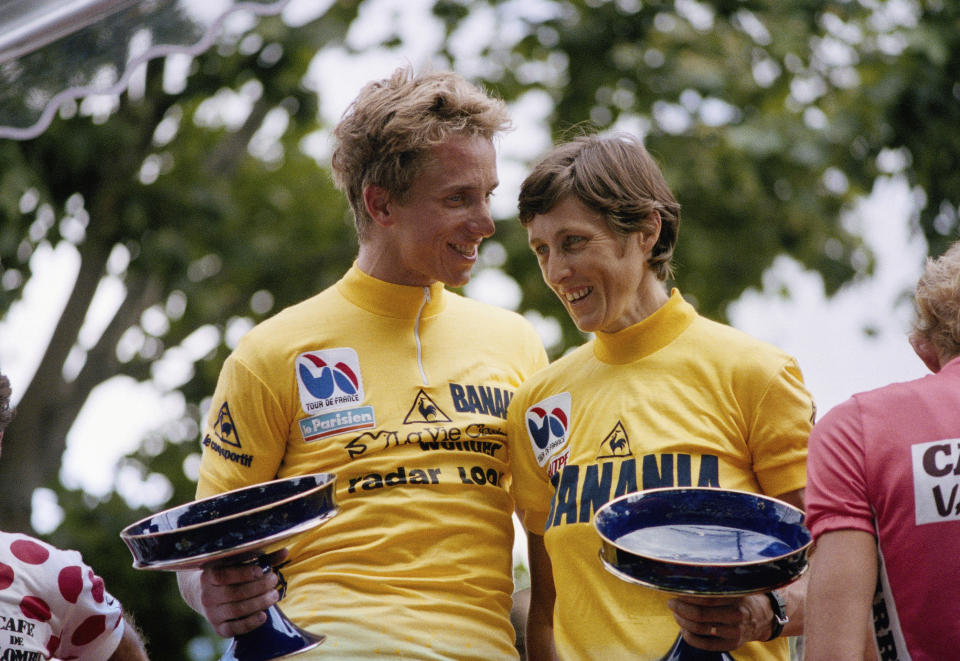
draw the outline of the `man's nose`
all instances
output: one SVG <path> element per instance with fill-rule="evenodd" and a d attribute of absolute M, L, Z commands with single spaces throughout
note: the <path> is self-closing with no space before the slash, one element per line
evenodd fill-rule
<path fill-rule="evenodd" d="M 485 238 L 492 236 L 495 231 L 495 224 L 492 215 L 489 200 L 485 200 L 479 207 L 472 221 L 472 229 Z"/>

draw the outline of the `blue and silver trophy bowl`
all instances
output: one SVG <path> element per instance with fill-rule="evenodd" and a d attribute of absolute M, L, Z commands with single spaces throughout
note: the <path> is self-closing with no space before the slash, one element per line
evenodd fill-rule
<path fill-rule="evenodd" d="M 725 596 L 761 593 L 789 584 L 801 576 L 808 568 L 807 557 L 813 539 L 805 526 L 803 511 L 780 500 L 755 493 L 713 488 L 690 487 L 654 489 L 623 495 L 601 506 L 595 514 L 594 525 L 601 539 L 600 559 L 606 569 L 622 580 L 665 592 L 706 596 Z M 730 659 L 721 653 L 696 650 L 680 638 L 665 659 Z"/>
<path fill-rule="evenodd" d="M 338 510 L 335 497 L 335 474 L 318 473 L 271 481 L 223 493 L 166 510 L 143 519 L 123 529 L 120 534 L 134 558 L 133 566 L 138 569 L 180 571 L 218 564 L 224 565 L 257 562 L 269 570 L 269 565 L 262 565 L 263 549 L 270 545 L 316 527 L 334 516 Z M 266 661 L 295 655 L 319 645 L 325 638 L 296 627 L 274 604 L 267 611 L 268 621 L 256 630 L 235 637 L 220 661 Z"/>

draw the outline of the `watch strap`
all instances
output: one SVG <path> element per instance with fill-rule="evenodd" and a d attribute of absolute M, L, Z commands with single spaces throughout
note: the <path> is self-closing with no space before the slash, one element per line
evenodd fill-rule
<path fill-rule="evenodd" d="M 770 602 L 772 608 L 773 614 L 771 625 L 771 636 L 767 639 L 768 641 L 776 639 L 782 632 L 785 624 L 789 623 L 789 619 L 786 613 L 786 603 L 782 595 L 776 589 L 765 593 Z"/>

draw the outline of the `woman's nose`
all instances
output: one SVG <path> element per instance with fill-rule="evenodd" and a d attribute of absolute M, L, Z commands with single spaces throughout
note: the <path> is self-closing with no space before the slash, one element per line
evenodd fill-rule
<path fill-rule="evenodd" d="M 542 268 L 544 278 L 548 284 L 554 285 L 559 283 L 570 274 L 569 264 L 561 257 L 549 256 L 544 261 Z"/>

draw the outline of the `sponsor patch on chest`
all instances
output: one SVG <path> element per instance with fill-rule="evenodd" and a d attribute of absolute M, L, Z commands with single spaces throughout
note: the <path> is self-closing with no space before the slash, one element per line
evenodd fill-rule
<path fill-rule="evenodd" d="M 347 347 L 306 352 L 299 355 L 294 362 L 301 406 L 304 412 L 313 415 L 327 411 L 338 410 L 352 407 L 364 400 L 363 382 L 357 354 L 354 349 Z"/>
<path fill-rule="evenodd" d="M 335 435 L 363 429 L 369 429 L 377 426 L 373 406 L 365 406 L 341 411 L 334 411 L 299 420 L 299 425 L 305 442 L 309 442 Z"/>
<path fill-rule="evenodd" d="M 528 408 L 525 414 L 525 422 L 527 431 L 536 460 L 539 466 L 544 467 L 551 457 L 559 453 L 567 444 L 571 405 L 571 396 L 569 392 L 562 392 L 540 401 Z"/>

